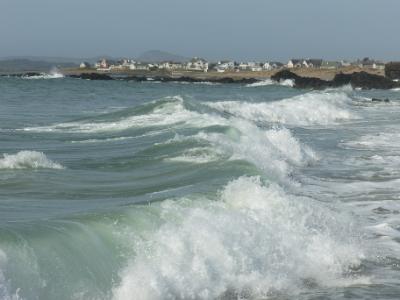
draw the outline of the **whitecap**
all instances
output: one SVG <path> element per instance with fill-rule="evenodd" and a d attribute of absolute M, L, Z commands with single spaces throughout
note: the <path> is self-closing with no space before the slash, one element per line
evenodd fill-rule
<path fill-rule="evenodd" d="M 220 194 L 218 201 L 202 198 L 198 200 L 184 199 L 172 201 L 165 201 L 159 205 L 161 226 L 151 233 L 133 237 L 132 244 L 136 254 L 120 273 L 121 280 L 113 289 L 114 300 L 133 299 L 216 299 L 235 294 L 235 298 L 265 298 L 276 292 L 294 296 L 308 287 L 307 281 L 320 286 L 334 287 L 370 283 L 369 278 L 351 275 L 352 268 L 360 265 L 365 256 L 358 242 L 356 232 L 349 217 L 308 198 L 297 197 L 289 195 L 281 188 L 275 184 L 265 185 L 259 177 L 241 177 L 226 185 Z"/>
<path fill-rule="evenodd" d="M 45 154 L 41 152 L 33 151 L 28 151 L 24 150 L 26 151 L 21 151 L 15 154 L 3 154 L 3 158 L 0 158 L 0 169 L 37 169 L 42 168 L 55 169 L 63 169 L 63 166 L 47 158 Z"/>
<path fill-rule="evenodd" d="M 226 124 L 226 120 L 221 117 L 209 115 L 210 114 L 202 114 L 186 109 L 182 97 L 178 96 L 173 97 L 166 97 L 167 101 L 160 102 L 160 104 L 155 106 L 151 112 L 147 112 L 144 114 L 139 114 L 121 118 L 116 120 L 97 122 L 82 121 L 76 122 L 71 122 L 55 124 L 50 126 L 34 127 L 28 127 L 23 129 L 24 131 L 43 132 L 61 132 L 84 133 L 110 132 L 115 131 L 121 131 L 133 128 L 168 126 L 187 126 L 200 127 L 208 125 Z"/>
<path fill-rule="evenodd" d="M 66 77 L 56 68 L 54 68 L 48 73 L 41 73 L 40 75 L 28 76 L 24 76 L 21 78 L 26 79 L 57 79 Z"/>
<path fill-rule="evenodd" d="M 238 101 L 232 101 L 208 102 L 204 104 L 220 111 L 226 113 L 252 121 L 278 123 L 301 126 L 320 125 L 334 125 L 339 123 L 344 120 L 358 119 L 359 117 L 351 111 L 347 107 L 351 100 L 347 95 L 343 93 L 312 92 L 306 94 L 283 100 L 264 103 L 253 103 Z"/>
<path fill-rule="evenodd" d="M 294 80 L 291 79 L 281 80 L 278 82 L 271 79 L 264 79 L 266 80 L 261 80 L 257 82 L 245 85 L 247 86 L 245 87 L 257 87 L 275 85 L 279 85 L 283 86 L 294 87 L 295 83 Z"/>

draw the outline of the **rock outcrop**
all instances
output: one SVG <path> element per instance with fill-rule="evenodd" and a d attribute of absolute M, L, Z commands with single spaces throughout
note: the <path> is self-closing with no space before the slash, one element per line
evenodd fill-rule
<path fill-rule="evenodd" d="M 113 80 L 113 77 L 110 76 L 106 74 L 94 73 L 82 73 L 78 75 L 68 75 L 68 77 L 75 78 L 90 80 Z"/>
<path fill-rule="evenodd" d="M 340 73 L 335 75 L 334 79 L 330 81 L 326 81 L 318 78 L 310 77 L 302 77 L 288 70 L 282 70 L 273 75 L 271 79 L 278 81 L 289 79 L 294 80 L 295 86 L 297 88 L 302 88 L 323 89 L 333 87 L 338 87 L 350 84 L 353 88 L 370 89 L 390 89 L 395 88 L 400 86 L 400 83 L 395 82 L 388 78 L 381 76 L 372 74 L 365 72 L 357 72 L 350 74 L 346 74 Z"/>
<path fill-rule="evenodd" d="M 385 76 L 390 79 L 400 79 L 400 62 L 390 62 L 385 65 Z"/>

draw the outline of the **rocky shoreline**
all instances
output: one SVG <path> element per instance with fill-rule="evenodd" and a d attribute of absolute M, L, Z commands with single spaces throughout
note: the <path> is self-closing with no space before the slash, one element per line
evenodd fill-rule
<path fill-rule="evenodd" d="M 288 70 L 282 70 L 271 76 L 271 79 L 278 82 L 284 80 L 294 80 L 294 87 L 304 89 L 318 89 L 335 88 L 347 85 L 351 85 L 353 88 L 368 89 L 382 89 L 386 90 L 400 87 L 400 83 L 386 77 L 365 72 L 357 72 L 349 74 L 340 73 L 335 75 L 334 80 L 323 80 L 319 78 L 311 77 L 302 77 Z"/>
<path fill-rule="evenodd" d="M 284 68 L 273 75 L 269 78 L 278 83 L 285 80 L 293 80 L 293 87 L 301 89 L 318 89 L 335 88 L 347 85 L 351 85 L 353 88 L 368 89 L 386 89 L 400 88 L 400 82 L 396 81 L 384 76 L 369 73 L 361 71 L 348 74 L 342 73 L 336 74 L 332 80 L 326 80 L 315 77 L 309 77 L 301 76 Z M 130 76 L 115 76 L 107 74 L 92 73 L 68 74 L 64 77 L 71 78 L 89 80 L 103 80 L 107 81 L 114 80 L 142 82 L 156 81 L 157 82 L 175 82 L 202 83 L 206 82 L 210 83 L 229 84 L 251 84 L 259 82 L 264 79 L 256 78 L 244 78 L 222 77 L 217 77 L 201 78 L 190 76 L 185 76 L 173 77 L 168 75 L 164 76 L 157 75 L 157 76 L 140 75 Z M 43 75 L 43 73 L 30 72 L 28 73 L 2 75 L 0 76 L 17 77 L 31 77 Z"/>

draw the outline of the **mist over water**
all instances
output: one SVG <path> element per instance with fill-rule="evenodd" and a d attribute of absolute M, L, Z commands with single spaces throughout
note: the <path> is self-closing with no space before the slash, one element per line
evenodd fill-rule
<path fill-rule="evenodd" d="M 350 87 L 321 91 L 296 90 L 287 83 L 262 82 L 256 85 L 219 85 L 113 81 L 99 82 L 58 77 L 54 75 L 30 80 L 1 77 L 0 120 L 0 299 L 272 299 L 363 298 L 396 299 L 400 293 L 399 194 L 400 139 L 399 131 L 400 91 L 354 91 Z M 390 98 L 390 103 L 373 103 L 371 97 Z"/>

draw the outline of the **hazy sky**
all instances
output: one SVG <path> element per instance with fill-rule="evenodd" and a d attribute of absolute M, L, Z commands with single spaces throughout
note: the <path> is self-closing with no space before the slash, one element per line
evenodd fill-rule
<path fill-rule="evenodd" d="M 104 55 L 134 57 L 145 51 L 154 49 L 163 50 L 186 56 L 203 56 L 210 59 L 222 58 L 243 59 L 272 59 L 285 60 L 291 57 L 319 57 L 327 59 L 364 57 L 368 56 L 383 59 L 400 59 L 400 0 L 218 0 L 14 0 L 0 0 L 0 57 L 22 55 L 78 57 L 89 57 Z"/>

